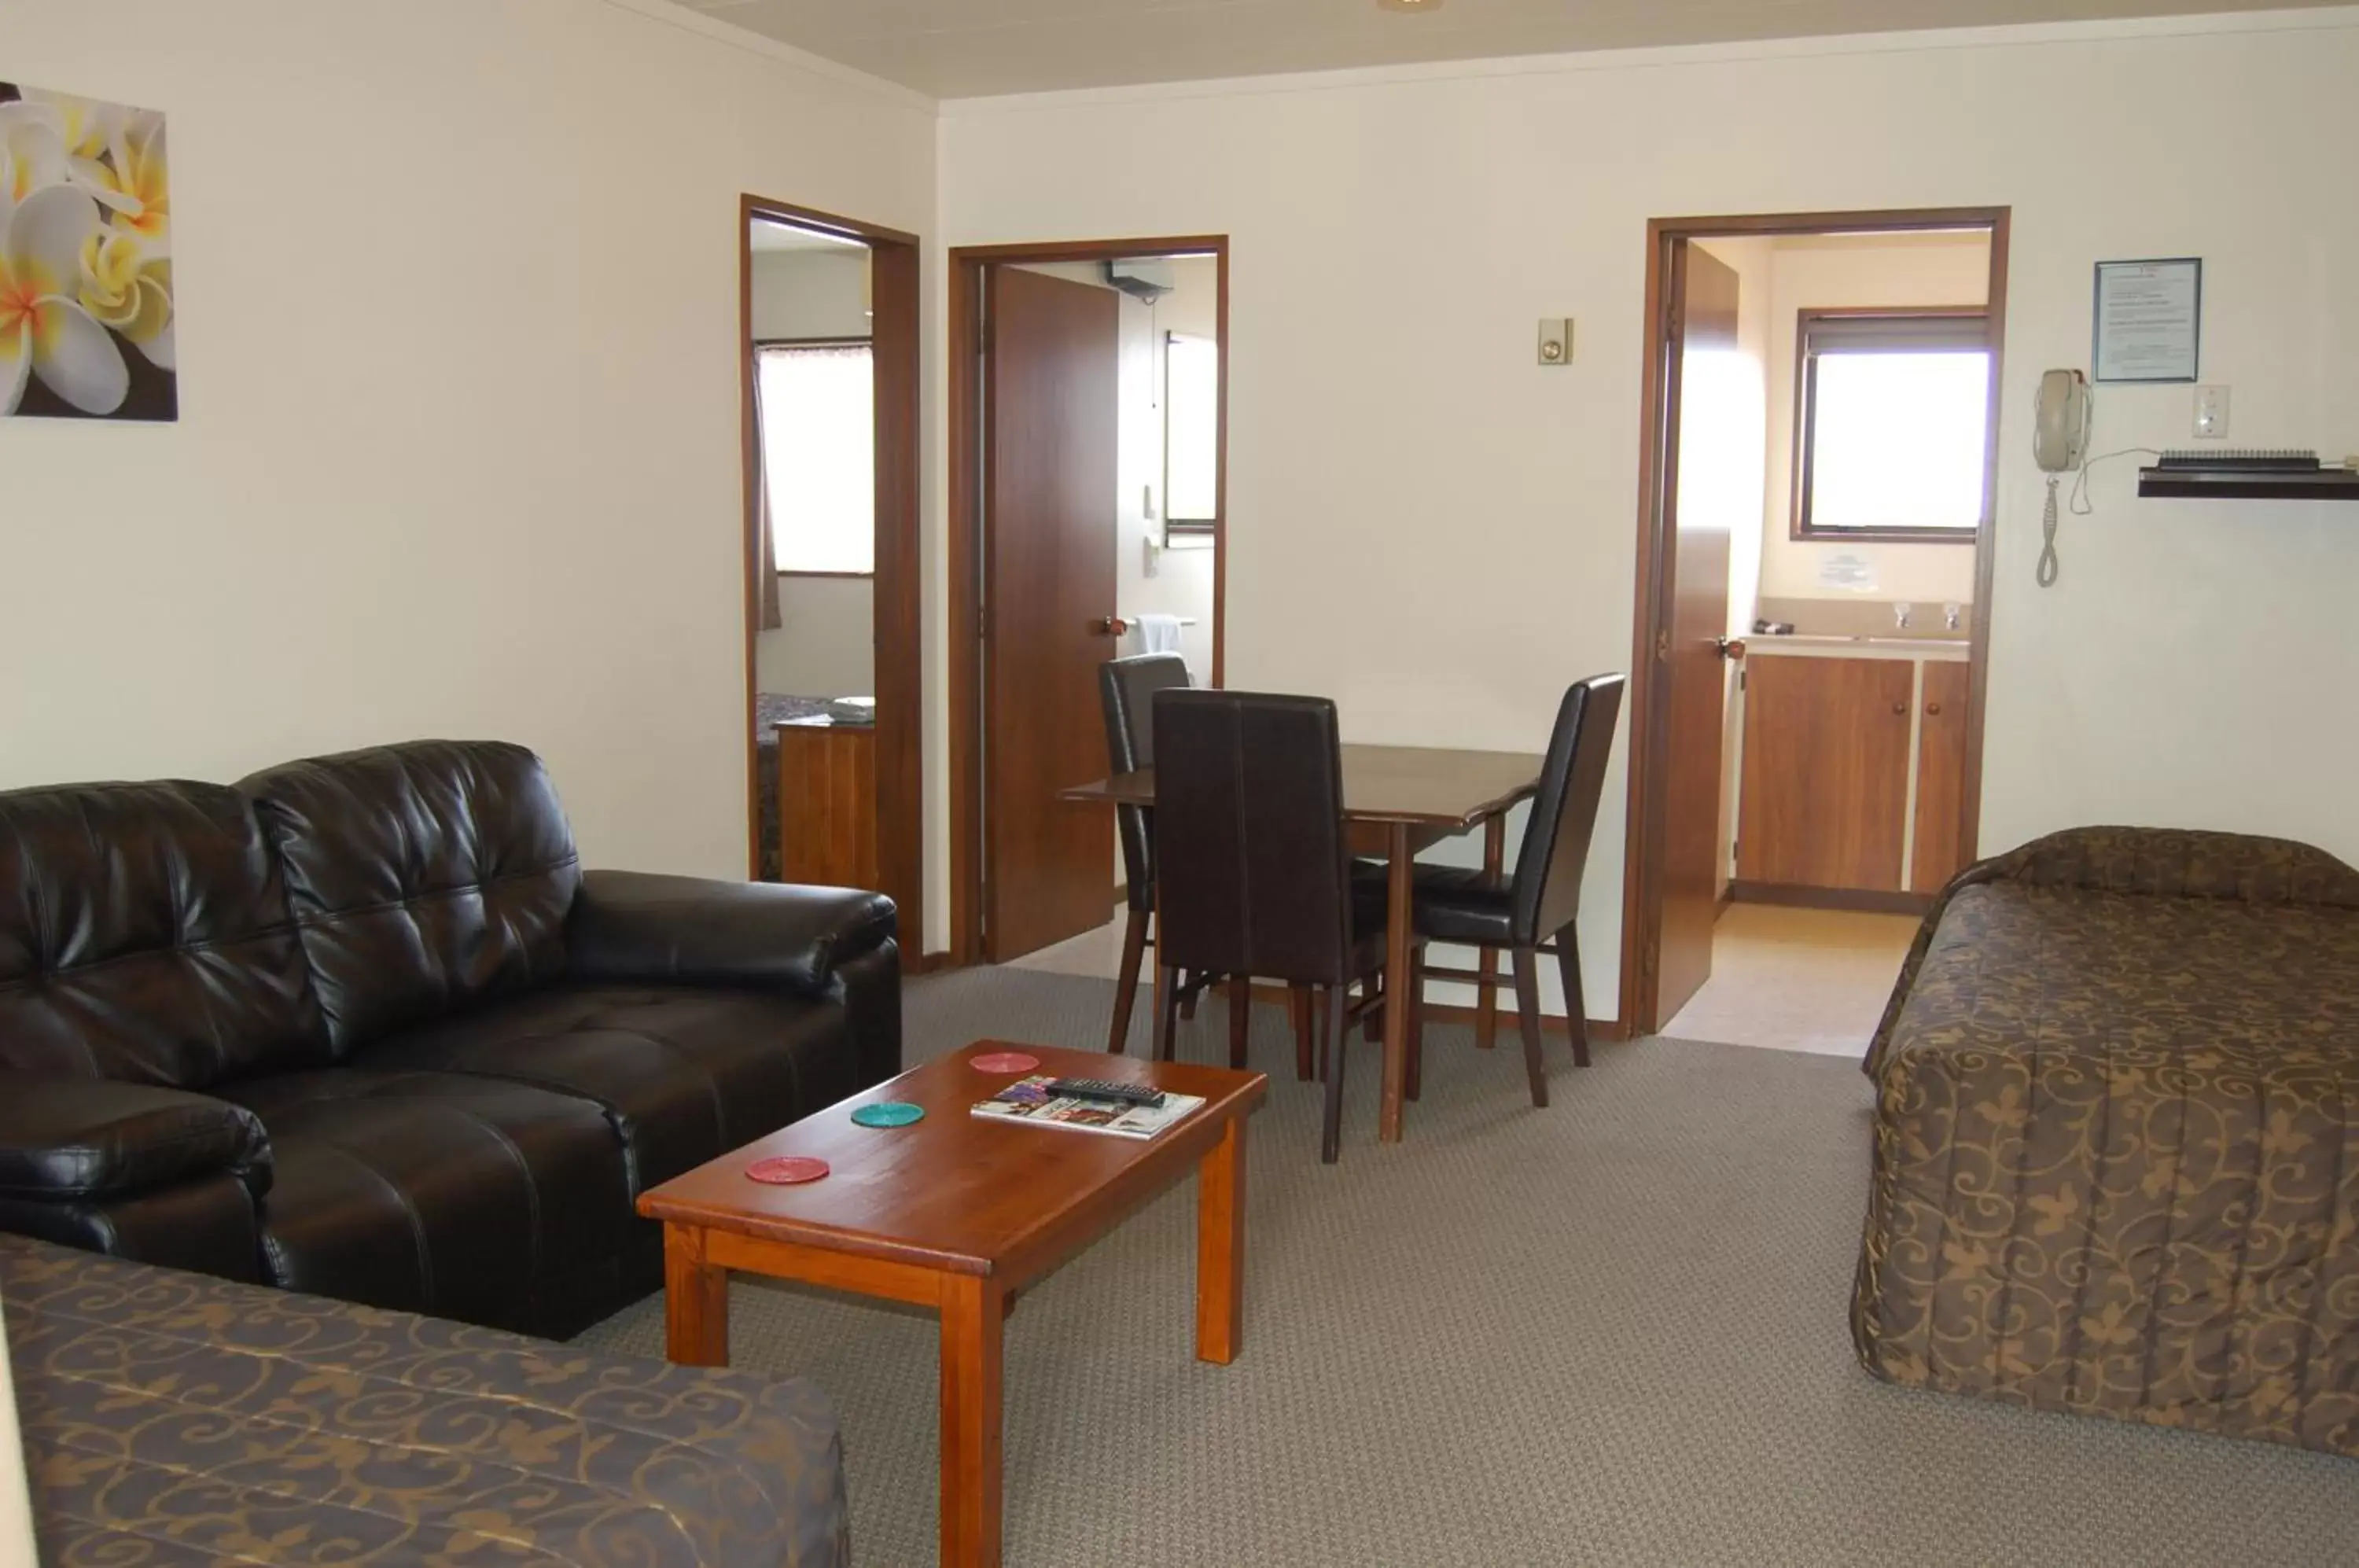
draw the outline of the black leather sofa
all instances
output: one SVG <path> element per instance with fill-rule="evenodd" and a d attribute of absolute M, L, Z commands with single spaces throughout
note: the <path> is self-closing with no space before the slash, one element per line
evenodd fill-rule
<path fill-rule="evenodd" d="M 660 1235 L 632 1208 L 645 1189 L 899 1071 L 899 965 L 892 901 L 875 893 L 582 870 L 560 801 L 538 758 L 514 745 L 422 742 L 290 764 L 227 786 L 178 781 L 41 788 L 0 794 L 0 1228 L 147 1262 L 544 1335 L 567 1335 L 660 1284 Z"/>

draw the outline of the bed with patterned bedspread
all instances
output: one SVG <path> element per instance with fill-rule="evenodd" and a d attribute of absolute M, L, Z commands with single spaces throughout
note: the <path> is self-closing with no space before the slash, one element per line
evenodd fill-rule
<path fill-rule="evenodd" d="M 840 1568 L 850 1562 L 838 1431 L 826 1398 L 807 1382 L 662 1366 L 450 1323 L 124 1262 L 0 1235 L 0 1287 L 43 1563 L 120 1567 L 198 1562 L 283 1564 L 536 1563 L 589 1568 Z"/>
<path fill-rule="evenodd" d="M 2092 829 L 2062 833 L 1965 871 L 1940 896 L 1919 934 L 1865 1062 L 1877 1094 L 1869 1206 L 1853 1304 L 1854 1341 L 1867 1370 L 1897 1384 L 2359 1454 L 2359 873 L 2317 849 L 2281 841 L 2180 831 Z"/>

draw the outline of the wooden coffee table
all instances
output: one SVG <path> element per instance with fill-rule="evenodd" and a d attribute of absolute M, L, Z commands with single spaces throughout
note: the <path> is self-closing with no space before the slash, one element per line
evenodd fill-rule
<path fill-rule="evenodd" d="M 1266 1097 L 1262 1073 L 984 1040 L 927 1064 L 646 1192 L 638 1212 L 665 1224 L 668 1356 L 679 1364 L 727 1364 L 727 1273 L 734 1269 L 938 1309 L 940 1321 L 940 1563 L 944 1568 L 983 1568 L 1001 1563 L 1003 1322 L 1016 1292 L 1045 1277 L 1193 1171 L 1199 1175 L 1196 1337 L 1199 1359 L 1227 1365 L 1241 1345 L 1245 1185 L 1245 1119 Z M 1041 1073 L 1143 1083 L 1205 1099 L 1206 1105 L 1152 1141 L 973 1118 L 969 1108 L 1021 1075 L 977 1072 L 969 1058 L 1005 1050 L 1038 1057 Z M 744 1174 L 753 1160 L 790 1154 L 826 1160 L 832 1174 L 807 1186 L 763 1186 Z M 923 1105 L 924 1120 L 898 1129 L 867 1129 L 849 1120 L 853 1109 L 885 1100 Z"/>

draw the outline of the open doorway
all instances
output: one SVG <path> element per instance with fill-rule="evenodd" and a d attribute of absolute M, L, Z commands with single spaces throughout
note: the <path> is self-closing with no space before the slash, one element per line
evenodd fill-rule
<path fill-rule="evenodd" d="M 2004 208 L 1665 220 L 1650 224 L 1637 623 L 1622 1018 L 1635 1032 L 1847 1053 L 1864 1050 L 1925 903 L 1975 853 L 2007 230 Z"/>
<path fill-rule="evenodd" d="M 915 236 L 749 196 L 741 209 L 741 331 L 747 590 L 750 874 L 757 879 L 877 888 L 896 898 L 912 965 L 920 947 L 919 659 L 918 642 L 918 260 Z"/>
<path fill-rule="evenodd" d="M 1114 838 L 1103 811 L 1057 800 L 1058 790 L 1103 776 L 1108 761 L 1097 670 L 1109 659 L 1147 651 L 1179 653 L 1196 685 L 1223 680 L 1222 593 L 1224 562 L 1227 245 L 1220 237 L 954 249 L 949 335 L 962 355 L 951 379 L 951 684 L 952 942 L 959 962 L 1005 963 L 1048 951 L 1111 976 L 1119 946 L 1113 920 L 1120 898 Z"/>

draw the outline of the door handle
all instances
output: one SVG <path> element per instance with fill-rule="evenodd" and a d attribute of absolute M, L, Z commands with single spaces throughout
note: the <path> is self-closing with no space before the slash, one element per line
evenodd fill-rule
<path fill-rule="evenodd" d="M 1093 635 L 1118 637 L 1125 636 L 1130 628 L 1130 623 L 1117 616 L 1107 615 L 1092 624 L 1091 629 Z"/>
<path fill-rule="evenodd" d="M 1746 658 L 1747 647 L 1744 640 L 1723 637 L 1715 639 L 1715 651 L 1720 658 L 1733 661 L 1741 661 Z"/>

